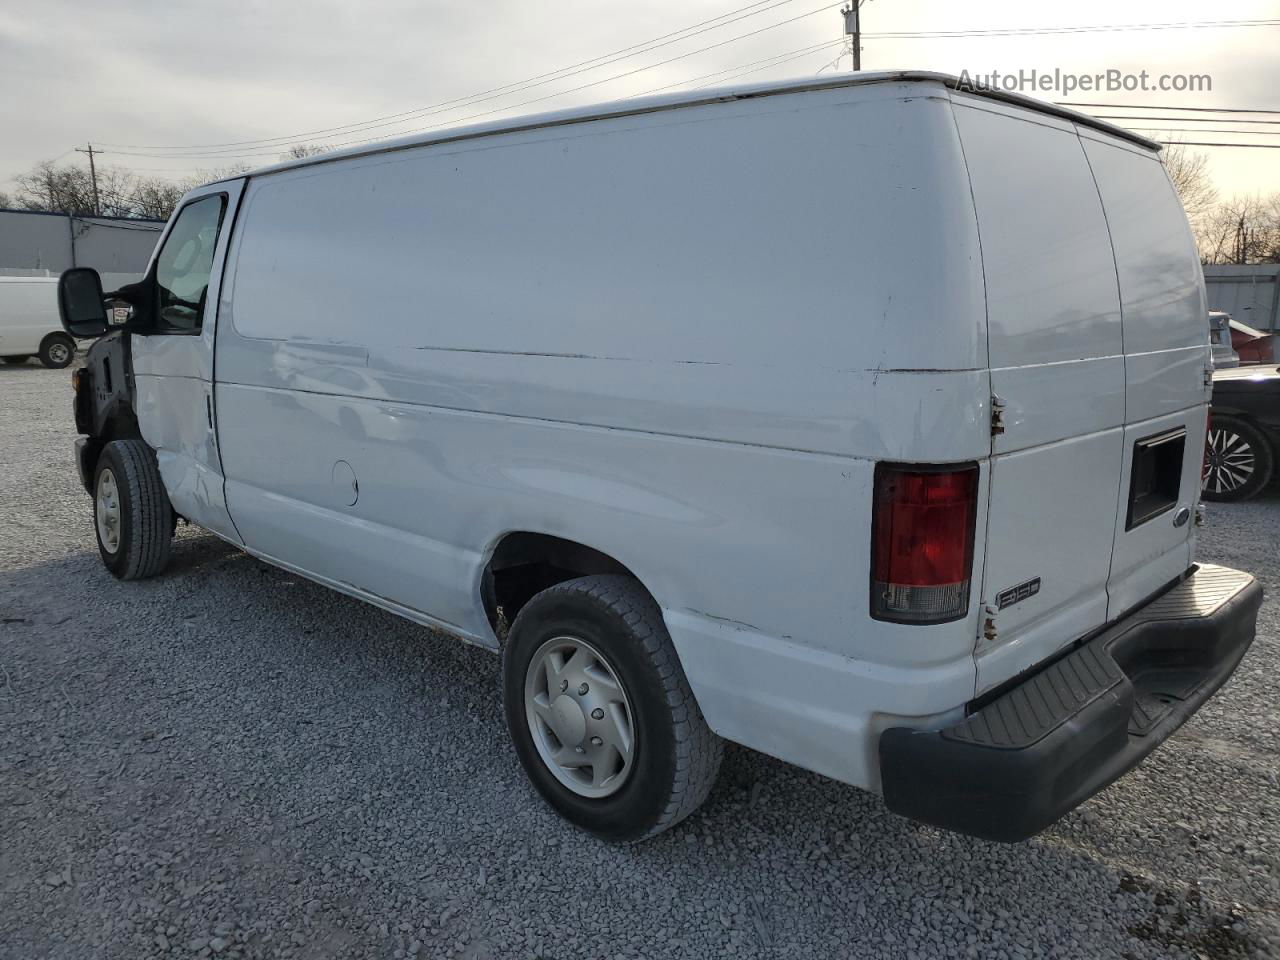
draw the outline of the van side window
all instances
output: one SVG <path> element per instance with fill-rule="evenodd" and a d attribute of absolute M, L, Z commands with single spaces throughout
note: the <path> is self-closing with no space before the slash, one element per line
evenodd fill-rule
<path fill-rule="evenodd" d="M 160 329 L 175 332 L 195 332 L 200 330 L 218 234 L 226 203 L 225 195 L 213 195 L 190 203 L 182 209 L 157 259 L 156 278 L 158 300 L 157 313 Z"/>

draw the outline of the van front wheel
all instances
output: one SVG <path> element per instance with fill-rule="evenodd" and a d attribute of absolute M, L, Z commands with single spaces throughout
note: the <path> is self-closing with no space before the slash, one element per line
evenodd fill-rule
<path fill-rule="evenodd" d="M 122 580 L 141 579 L 159 574 L 168 563 L 174 519 L 171 505 L 163 486 L 153 451 L 140 439 L 128 439 L 107 443 L 99 457 L 94 476 L 94 522 L 101 559 L 111 574 Z"/>
<path fill-rule="evenodd" d="M 506 720 L 521 763 L 537 790 L 566 819 L 608 841 L 635 841 L 660 833 L 692 813 L 706 799 L 718 771 L 724 745 L 706 724 L 691 691 L 655 601 L 634 579 L 625 576 L 604 575 L 579 578 L 553 586 L 534 596 L 517 615 L 503 652 L 503 685 Z"/>

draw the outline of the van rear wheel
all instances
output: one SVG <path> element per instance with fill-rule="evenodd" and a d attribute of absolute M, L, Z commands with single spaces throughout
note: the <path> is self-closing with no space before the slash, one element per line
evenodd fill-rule
<path fill-rule="evenodd" d="M 1212 414 L 1206 442 L 1204 479 L 1201 496 L 1206 500 L 1224 502 L 1246 500 L 1258 494 L 1271 479 L 1273 468 L 1273 453 L 1267 438 L 1257 427 L 1245 420 L 1230 416 Z"/>
<path fill-rule="evenodd" d="M 691 692 L 655 600 L 632 578 L 615 574 L 573 579 L 541 591 L 520 610 L 503 651 L 503 686 L 506 720 L 521 763 L 537 790 L 564 818 L 604 839 L 618 842 L 641 840 L 670 828 L 701 806 L 715 781 L 724 744 L 708 727 Z"/>
<path fill-rule="evenodd" d="M 174 520 L 172 508 L 163 486 L 153 451 L 140 439 L 128 439 L 108 443 L 103 449 L 96 465 L 94 483 L 94 523 L 101 559 L 108 570 L 119 579 L 128 580 L 147 578 L 160 573 L 168 563 Z"/>

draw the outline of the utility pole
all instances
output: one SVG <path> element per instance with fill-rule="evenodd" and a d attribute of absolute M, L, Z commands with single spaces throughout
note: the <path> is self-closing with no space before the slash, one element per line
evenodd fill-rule
<path fill-rule="evenodd" d="M 845 24 L 845 33 L 851 37 L 852 45 L 852 71 L 860 71 L 861 67 L 860 44 L 860 25 L 859 8 L 865 0 L 850 0 L 850 5 L 841 11 L 844 16 Z"/>
<path fill-rule="evenodd" d="M 94 215 L 100 217 L 101 213 L 98 184 L 94 159 L 95 152 L 100 154 L 102 151 L 95 151 L 91 143 L 87 143 L 87 149 L 76 148 L 76 152 L 84 153 L 88 154 L 91 174 L 94 204 Z"/>

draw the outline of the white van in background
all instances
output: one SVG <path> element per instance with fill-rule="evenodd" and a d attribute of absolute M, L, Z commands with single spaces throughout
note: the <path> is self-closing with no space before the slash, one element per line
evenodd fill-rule
<path fill-rule="evenodd" d="M 58 277 L 0 277 L 0 360 L 8 364 L 21 364 L 35 355 L 45 367 L 60 368 L 68 366 L 74 358 L 75 342 L 63 330 L 59 317 L 57 296 Z"/>
<path fill-rule="evenodd" d="M 135 307 L 125 329 L 100 339 L 77 380 L 78 457 L 105 565 L 124 580 L 162 571 L 176 514 L 276 565 L 502 654 L 506 717 L 517 754 L 538 791 L 567 818 L 605 838 L 634 840 L 670 827 L 702 803 L 716 775 L 723 737 L 882 795 L 890 809 L 933 824 L 1004 841 L 1030 836 L 1138 763 L 1223 684 L 1250 645 L 1262 590 L 1250 575 L 1193 562 L 1210 371 L 1202 277 L 1191 234 L 1153 143 L 1099 121 L 1021 96 L 962 91 L 954 78 L 921 72 L 858 75 L 681 93 L 422 135 L 278 165 L 192 190 L 171 219 L 144 280 L 112 295 Z M 92 271 L 69 272 L 60 291 L 67 330 L 91 338 L 107 332 L 100 281 Z"/>

